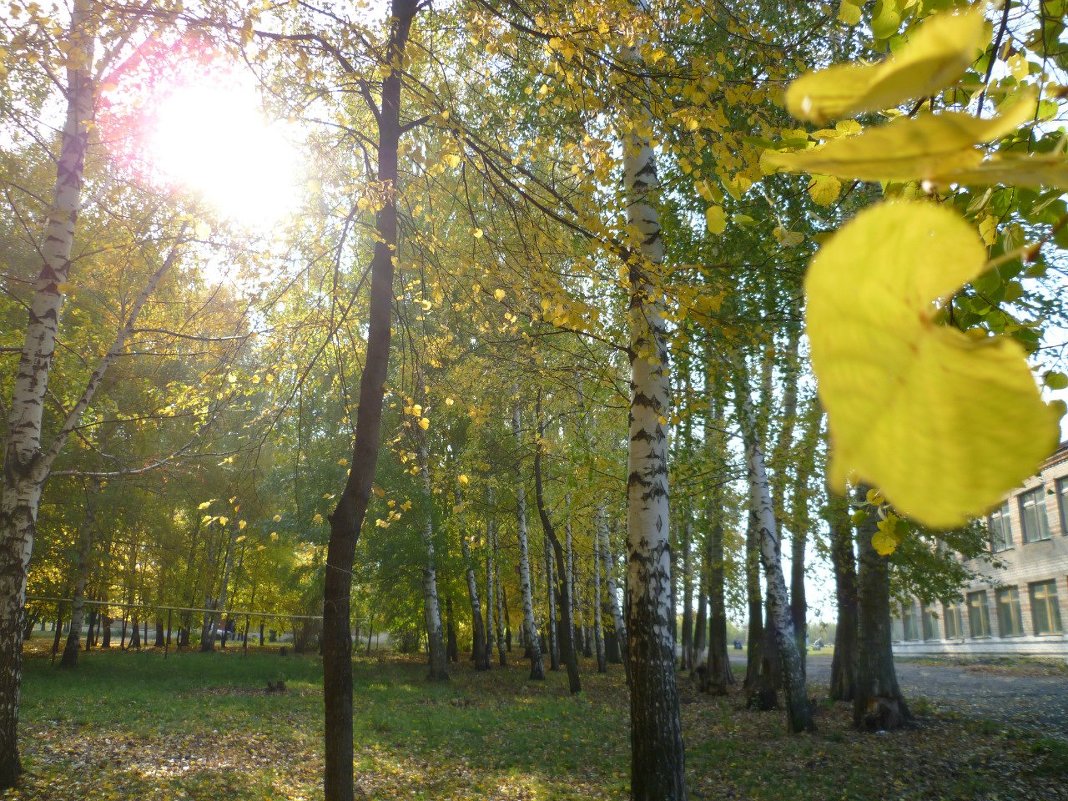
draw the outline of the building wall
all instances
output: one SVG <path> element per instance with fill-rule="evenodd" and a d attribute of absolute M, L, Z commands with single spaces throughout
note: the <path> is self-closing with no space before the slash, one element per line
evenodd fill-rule
<path fill-rule="evenodd" d="M 961 635 L 952 639 L 946 638 L 945 613 L 942 604 L 934 604 L 937 614 L 935 636 L 923 640 L 922 607 L 915 599 L 910 603 L 918 639 L 906 639 L 902 611 L 894 621 L 894 653 L 900 655 L 945 654 L 968 655 L 1035 655 L 1068 658 L 1068 531 L 1064 525 L 1068 514 L 1068 443 L 1063 445 L 1044 465 L 1039 475 L 1030 478 L 1007 498 L 1012 543 L 1007 549 L 997 551 L 997 557 L 1007 564 L 1004 569 L 994 570 L 987 567 L 983 570 L 993 581 L 977 581 L 962 589 L 964 601 L 958 605 L 961 611 Z M 1037 634 L 1032 613 L 1031 584 L 1051 580 L 1055 583 L 1061 631 L 1049 634 Z M 1036 488 L 1041 488 L 1050 539 L 1025 543 L 1020 498 Z M 996 596 L 997 589 L 1017 587 L 1023 634 L 1005 636 L 999 624 Z M 975 635 L 969 617 L 968 594 L 985 590 L 991 634 L 985 637 Z"/>

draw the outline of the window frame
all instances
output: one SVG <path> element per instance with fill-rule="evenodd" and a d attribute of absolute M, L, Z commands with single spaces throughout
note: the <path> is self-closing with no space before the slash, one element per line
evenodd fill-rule
<path fill-rule="evenodd" d="M 1057 589 L 1057 582 L 1055 578 L 1043 581 L 1029 582 L 1028 589 L 1034 633 L 1037 636 L 1056 636 L 1064 633 L 1063 623 L 1060 613 L 1060 601 Z M 1048 629 L 1043 631 L 1039 624 L 1039 610 L 1040 606 L 1045 608 L 1045 613 Z M 1041 600 L 1041 605 L 1035 593 L 1038 588 L 1049 590 Z"/>
<path fill-rule="evenodd" d="M 1009 501 L 1007 499 L 1003 504 L 991 512 L 987 521 L 991 536 L 991 550 L 996 553 L 1007 550 L 1013 549 L 1015 545 L 1012 532 L 1011 517 Z M 998 532 L 1004 535 L 1003 543 L 999 544 Z"/>
<path fill-rule="evenodd" d="M 958 640 L 963 638 L 963 622 L 959 603 L 943 604 L 943 623 L 944 639 L 949 640 Z M 952 621 L 952 631 L 950 624 Z"/>
<path fill-rule="evenodd" d="M 989 598 L 986 590 L 979 590 L 968 593 L 966 597 L 969 623 L 969 636 L 973 639 L 983 639 L 992 637 L 992 632 L 989 611 Z M 983 625 L 983 633 L 976 633 L 975 619 L 972 611 L 977 611 L 979 615 L 979 620 Z M 973 604 L 973 597 L 977 602 Z"/>
<path fill-rule="evenodd" d="M 1021 522 L 1021 540 L 1023 544 L 1029 544 L 1049 540 L 1051 537 L 1045 500 L 1045 486 L 1041 485 L 1032 489 L 1020 493 L 1017 498 L 1018 509 Z M 1032 498 L 1036 498 L 1033 507 L 1035 511 L 1035 523 L 1041 529 L 1036 536 L 1029 536 L 1028 513 L 1024 504 Z"/>
<path fill-rule="evenodd" d="M 1018 586 L 1014 585 L 1000 588 L 995 591 L 995 601 L 1000 637 L 1016 637 L 1025 635 Z M 1002 613 L 1003 608 L 1007 610 L 1007 616 L 1012 625 L 1012 631 L 1007 631 L 1008 627 L 1004 625 L 1006 618 Z M 1003 597 L 1008 600 L 1003 602 Z"/>
<path fill-rule="evenodd" d="M 920 632 L 917 627 L 916 612 L 913 604 L 902 604 L 902 625 L 903 641 L 910 642 L 921 641 Z"/>
<path fill-rule="evenodd" d="M 1064 476 L 1056 479 L 1055 484 L 1055 491 L 1057 496 L 1060 526 L 1062 535 L 1068 536 L 1068 476 Z"/>
<path fill-rule="evenodd" d="M 937 613 L 932 605 L 921 603 L 920 608 L 921 635 L 923 641 L 932 641 L 941 640 L 942 638 L 939 632 L 938 617 Z"/>

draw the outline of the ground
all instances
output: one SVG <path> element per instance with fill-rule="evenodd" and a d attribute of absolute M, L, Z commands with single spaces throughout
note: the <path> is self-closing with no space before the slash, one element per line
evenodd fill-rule
<path fill-rule="evenodd" d="M 23 786 L 2 796 L 5 801 L 106 801 L 113 799 L 240 801 L 320 799 L 321 669 L 317 657 L 229 650 L 227 654 L 91 653 L 75 671 L 59 670 L 41 655 L 27 658 L 23 703 L 22 746 L 27 775 Z M 584 662 L 584 693 L 569 697 L 563 673 L 550 674 L 546 682 L 530 683 L 515 654 L 511 668 L 479 674 L 466 665 L 456 666 L 448 684 L 427 684 L 424 664 L 408 659 L 364 659 L 356 664 L 355 711 L 358 785 L 367 799 L 577 801 L 581 799 L 627 799 L 628 739 L 625 683 L 618 665 L 600 677 Z M 914 704 L 924 713 L 917 729 L 879 736 L 852 731 L 846 706 L 817 702 L 817 734 L 786 735 L 783 714 L 747 712 L 740 692 L 717 700 L 697 693 L 687 678 L 679 675 L 688 771 L 693 801 L 809 799 L 937 799 L 1068 799 L 1068 740 L 1029 733 L 981 718 L 942 715 L 942 702 Z M 267 681 L 286 680 L 286 693 L 266 693 Z M 813 695 L 822 695 L 822 685 L 812 684 Z"/>

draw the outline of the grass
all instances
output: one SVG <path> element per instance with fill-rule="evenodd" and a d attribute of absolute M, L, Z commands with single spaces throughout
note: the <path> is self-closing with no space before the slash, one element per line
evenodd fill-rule
<path fill-rule="evenodd" d="M 61 671 L 40 655 L 27 658 L 23 699 L 22 749 L 28 774 L 24 786 L 2 797 L 7 801 L 108 801 L 112 799 L 201 799 L 213 801 L 295 801 L 320 798 L 322 716 L 321 669 L 317 657 L 234 651 L 225 654 L 91 653 L 76 671 Z M 551 674 L 544 683 L 528 683 L 523 665 L 476 675 L 466 664 L 454 668 L 450 683 L 428 684 L 420 661 L 392 659 L 358 661 L 355 667 L 356 768 L 360 790 L 370 799 L 571 801 L 627 798 L 629 744 L 626 693 L 619 666 L 599 677 L 584 663 L 584 693 L 570 697 L 563 673 Z M 845 706 L 819 703 L 816 735 L 787 736 L 781 713 L 748 712 L 739 693 L 717 699 L 701 695 L 681 676 L 680 689 L 691 797 L 696 801 L 712 799 L 992 799 L 1068 799 L 1063 742 L 1027 740 L 1001 730 L 986 731 L 972 721 L 927 718 L 918 729 L 881 736 L 853 732 Z M 266 694 L 266 682 L 285 679 L 288 693 Z"/>

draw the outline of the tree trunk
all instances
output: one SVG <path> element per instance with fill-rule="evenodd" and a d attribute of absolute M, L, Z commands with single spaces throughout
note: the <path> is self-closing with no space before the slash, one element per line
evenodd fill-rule
<path fill-rule="evenodd" d="M 503 588 L 500 581 L 499 554 L 496 519 L 491 517 L 491 524 L 489 528 L 491 539 L 490 553 L 493 559 L 492 582 L 496 590 L 496 621 L 496 638 L 498 653 L 499 665 L 504 668 L 507 664 L 506 653 L 506 647 L 510 651 L 510 628 L 507 629 L 508 633 L 507 643 L 505 633 L 507 622 L 507 608 Z"/>
<path fill-rule="evenodd" d="M 454 663 L 458 663 L 458 644 L 456 630 L 454 622 L 451 597 L 446 599 L 446 617 L 447 621 L 446 630 L 446 653 L 447 661 Z"/>
<path fill-rule="evenodd" d="M 629 349 L 631 368 L 631 394 L 628 445 L 627 565 L 627 657 L 630 667 L 631 752 L 631 801 L 680 801 L 686 798 L 685 764 L 675 671 L 669 515 L 666 423 L 660 422 L 670 417 L 669 380 L 663 302 L 658 300 L 657 271 L 664 261 L 664 248 L 655 200 L 659 188 L 654 151 L 646 131 L 652 130 L 650 108 L 640 104 L 636 116 L 624 121 L 623 162 L 629 239 L 636 248 L 629 265 Z M 640 74 L 646 70 L 639 47 L 635 44 L 625 50 L 624 60 Z"/>
<path fill-rule="evenodd" d="M 525 643 L 528 650 L 531 664 L 530 679 L 541 680 L 545 678 L 537 627 L 534 616 L 533 595 L 532 591 L 526 513 L 525 487 L 521 467 L 521 455 L 522 445 L 520 408 L 517 400 L 512 419 L 512 428 L 517 450 L 517 483 L 516 487 L 517 515 L 517 536 L 519 548 L 519 574 L 523 608 Z"/>
<path fill-rule="evenodd" d="M 708 567 L 704 559 L 702 561 L 699 577 L 698 590 L 698 603 L 692 647 L 695 655 L 694 668 L 701 657 L 707 646 L 708 619 L 707 614 L 707 597 Z"/>
<path fill-rule="evenodd" d="M 140 627 L 139 612 L 135 607 L 132 620 L 132 631 L 129 646 L 131 649 L 140 650 L 141 646 L 141 636 Z"/>
<path fill-rule="evenodd" d="M 429 472 L 429 456 L 427 439 L 422 429 L 416 426 L 414 430 L 417 441 L 417 448 L 424 500 L 422 535 L 425 553 L 423 572 L 424 619 L 428 637 L 430 681 L 448 681 L 447 663 L 448 655 L 443 634 L 440 605 L 437 588 L 434 535 L 432 483 Z M 419 386 L 423 385 L 422 376 L 417 373 L 416 381 Z"/>
<path fill-rule="evenodd" d="M 544 424 L 541 407 L 541 394 L 539 390 L 536 403 L 537 439 L 534 455 L 534 469 L 536 504 L 546 541 L 550 544 L 555 558 L 557 579 L 555 588 L 560 616 L 557 639 L 568 676 L 569 689 L 572 694 L 580 692 L 581 688 L 572 615 L 573 606 L 571 597 L 570 574 L 566 560 L 566 555 L 549 517 L 545 503 L 542 468 L 542 457 L 544 446 Z M 548 582 L 552 589 L 551 563 Z"/>
<path fill-rule="evenodd" d="M 401 134 L 400 108 L 405 49 L 412 21 L 418 9 L 418 0 L 391 0 L 390 36 L 386 47 L 380 105 L 376 116 L 378 131 L 378 181 L 384 192 L 384 201 L 376 216 L 376 236 L 370 271 L 371 283 L 366 355 L 360 385 L 351 470 L 335 511 L 331 515 L 324 589 L 323 622 L 324 741 L 324 801 L 352 801 L 354 793 L 352 642 L 350 629 L 352 569 L 356 543 L 367 509 L 380 446 L 383 390 L 387 373 L 391 335 L 394 265 L 398 247 L 397 209 L 398 147 Z"/>
<path fill-rule="evenodd" d="M 828 491 L 828 507 L 830 511 L 830 552 L 835 578 L 837 609 L 837 622 L 831 670 L 829 697 L 837 701 L 852 701 L 855 693 L 855 675 L 857 640 L 857 582 L 854 546 L 847 498 Z"/>
<path fill-rule="evenodd" d="M 867 518 L 857 526 L 857 546 L 859 558 L 858 583 L 858 634 L 854 696 L 854 725 L 871 730 L 894 730 L 909 723 L 912 717 L 897 682 L 891 642 L 890 582 L 887 558 L 878 554 L 870 541 L 877 530 L 878 518 L 875 511 L 869 508 Z M 860 484 L 856 489 L 857 506 L 865 504 L 868 487 Z"/>
<path fill-rule="evenodd" d="M 623 663 L 629 687 L 630 681 L 630 664 L 626 657 L 627 643 L 627 634 L 617 586 L 615 568 L 615 558 L 612 546 L 609 528 L 606 522 L 603 507 L 598 507 L 597 522 L 598 535 L 602 541 L 602 557 L 608 595 L 607 602 L 609 607 L 612 624 L 612 636 L 607 644 L 607 658 L 611 663 Z"/>
<path fill-rule="evenodd" d="M 707 691 L 718 695 L 727 693 L 727 687 L 734 684 L 734 677 L 730 666 L 727 636 L 727 620 L 725 600 L 725 581 L 724 535 L 721 485 L 717 483 L 712 492 L 710 503 L 711 524 L 708 534 L 707 560 L 709 577 L 710 619 L 707 663 Z"/>
<path fill-rule="evenodd" d="M 561 648 L 558 633 L 558 624 L 557 595 L 555 588 L 558 577 L 554 568 L 551 546 L 547 535 L 543 540 L 547 598 L 547 610 L 548 616 L 546 629 L 548 636 L 548 651 L 550 658 L 550 671 L 556 671 L 560 670 L 560 663 Z M 566 582 L 566 577 L 559 577 L 559 580 Z M 539 458 L 535 456 L 535 463 Z"/>
<path fill-rule="evenodd" d="M 790 517 L 793 530 L 791 541 L 791 585 L 790 589 L 791 611 L 803 672 L 806 667 L 807 643 L 807 604 L 805 588 L 805 564 L 807 539 L 811 523 L 809 511 L 810 483 L 815 472 L 815 455 L 819 440 L 823 412 L 817 397 L 813 394 L 805 411 L 802 432 L 796 451 L 795 462 L 795 473 L 792 492 L 792 513 Z"/>
<path fill-rule="evenodd" d="M 607 673 L 607 662 L 604 638 L 603 618 L 602 614 L 603 606 L 601 570 L 601 540 L 599 529 L 595 532 L 593 552 L 593 568 L 594 582 L 593 599 L 595 651 L 597 663 L 597 671 L 602 674 Z"/>
<path fill-rule="evenodd" d="M 693 593 L 692 554 L 692 517 L 688 515 L 683 527 L 682 555 L 683 592 L 682 596 L 681 669 L 689 671 L 693 669 L 695 664 L 694 651 L 694 618 L 692 605 Z"/>
<path fill-rule="evenodd" d="M 60 664 L 64 668 L 73 668 L 77 666 L 80 647 L 80 640 L 84 609 L 84 599 L 89 570 L 95 524 L 92 494 L 98 491 L 99 484 L 94 481 L 91 488 L 87 487 L 85 494 L 86 500 L 85 515 L 79 534 L 76 573 L 72 598 L 71 623 Z"/>
<path fill-rule="evenodd" d="M 0 789 L 13 788 L 22 770 L 18 750 L 18 718 L 22 671 L 23 620 L 28 568 L 33 546 L 38 511 L 47 465 L 42 464 L 42 420 L 63 298 L 63 286 L 68 281 L 75 226 L 80 205 L 83 169 L 94 105 L 91 71 L 95 44 L 95 26 L 90 22 L 90 0 L 74 1 L 68 37 L 67 105 L 53 196 L 41 242 L 42 267 L 35 282 L 19 364 L 14 376 L 4 448 L 0 508 L 0 709 Z"/>
<path fill-rule="evenodd" d="M 761 558 L 767 580 L 769 617 L 774 628 L 775 642 L 779 649 L 785 689 L 789 730 L 795 732 L 814 729 L 800 658 L 789 612 L 789 600 L 781 562 L 781 547 L 764 459 L 757 433 L 758 427 L 748 387 L 744 360 L 736 355 L 733 373 L 736 392 L 736 404 L 745 446 L 751 510 L 757 525 Z"/>
<path fill-rule="evenodd" d="M 487 670 L 491 667 L 489 661 L 490 651 L 486 638 L 486 629 L 483 620 L 475 570 L 468 541 L 466 535 L 461 530 L 460 535 L 462 552 L 472 616 L 472 634 L 473 640 L 472 651 L 476 670 Z M 488 606 L 492 604 L 492 589 L 489 590 Z M 461 501 L 458 488 L 456 494 L 457 506 Z"/>
<path fill-rule="evenodd" d="M 746 673 L 743 686 L 747 691 L 754 691 L 760 683 L 760 668 L 762 656 L 764 634 L 763 617 L 763 600 L 760 579 L 760 558 L 758 526 L 754 511 L 749 508 L 745 547 L 745 572 L 748 618 Z"/>

